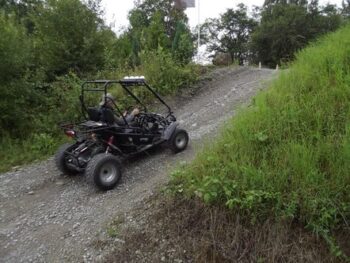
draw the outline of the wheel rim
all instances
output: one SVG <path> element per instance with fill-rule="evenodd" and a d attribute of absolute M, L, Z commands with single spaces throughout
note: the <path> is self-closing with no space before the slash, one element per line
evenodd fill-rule
<path fill-rule="evenodd" d="M 185 134 L 184 133 L 181 133 L 177 134 L 177 135 L 175 139 L 175 144 L 178 149 L 181 149 L 185 147 L 187 142 L 187 138 Z"/>
<path fill-rule="evenodd" d="M 109 184 L 116 180 L 118 177 L 118 171 L 114 164 L 108 163 L 107 163 L 103 165 L 100 170 L 100 176 L 102 183 L 107 184 Z"/>

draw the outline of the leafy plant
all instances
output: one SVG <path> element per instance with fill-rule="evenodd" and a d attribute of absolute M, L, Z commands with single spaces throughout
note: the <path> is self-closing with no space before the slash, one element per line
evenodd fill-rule
<path fill-rule="evenodd" d="M 148 51 L 141 54 L 142 65 L 142 69 L 148 81 L 162 94 L 171 93 L 175 91 L 180 88 L 188 86 L 195 82 L 198 75 L 197 71 L 195 66 L 190 64 L 186 66 L 182 66 L 178 64 L 173 60 L 172 55 L 162 48 L 159 48 L 155 51 Z"/>

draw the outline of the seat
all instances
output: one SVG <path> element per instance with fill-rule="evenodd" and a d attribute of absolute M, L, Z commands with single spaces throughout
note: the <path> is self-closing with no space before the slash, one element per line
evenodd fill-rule
<path fill-rule="evenodd" d="M 94 107 L 89 107 L 88 109 L 87 107 L 87 112 L 89 119 L 89 120 L 97 122 L 101 120 L 101 113 L 99 109 Z"/>
<path fill-rule="evenodd" d="M 100 119 L 101 121 L 106 123 L 109 124 L 114 124 L 115 122 L 115 118 L 113 110 L 104 107 L 100 109 Z"/>
<path fill-rule="evenodd" d="M 97 122 L 104 122 L 108 124 L 112 124 L 116 121 L 115 120 L 114 114 L 112 110 L 105 107 L 98 108 L 94 107 L 89 107 L 87 110 L 89 120 Z"/>
<path fill-rule="evenodd" d="M 88 116 L 89 114 L 89 120 L 98 122 L 100 121 L 112 126 L 114 126 L 120 128 L 127 126 L 123 118 L 116 118 L 113 110 L 106 107 L 97 108 L 91 107 L 87 109 Z M 129 124 L 130 128 L 139 128 L 139 125 L 135 122 L 130 121 Z"/>

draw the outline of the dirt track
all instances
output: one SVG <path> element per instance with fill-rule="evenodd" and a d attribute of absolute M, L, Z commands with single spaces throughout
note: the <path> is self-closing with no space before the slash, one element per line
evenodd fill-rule
<path fill-rule="evenodd" d="M 39 163 L 19 168 L 10 172 L 0 175 L 0 262 L 30 262 L 97 261 L 98 257 L 93 247 L 94 241 L 106 227 L 107 223 L 120 213 L 127 215 L 138 204 L 150 196 L 155 189 L 167 182 L 172 167 L 181 161 L 189 161 L 205 139 L 216 136 L 218 127 L 229 117 L 233 115 L 237 106 L 247 101 L 259 89 L 264 87 L 266 82 L 274 76 L 274 71 L 265 69 L 241 68 L 235 69 L 225 68 L 214 71 L 211 75 L 211 81 L 203 81 L 202 86 L 193 97 L 188 95 L 176 99 L 173 103 L 175 113 L 181 126 L 189 131 L 191 141 L 189 147 L 185 152 L 175 155 L 168 150 L 162 148 L 143 155 L 129 162 L 126 166 L 121 184 L 115 189 L 106 193 L 96 190 L 93 186 L 88 184 L 83 176 L 69 177 L 61 176 L 55 167 L 52 158 Z"/>

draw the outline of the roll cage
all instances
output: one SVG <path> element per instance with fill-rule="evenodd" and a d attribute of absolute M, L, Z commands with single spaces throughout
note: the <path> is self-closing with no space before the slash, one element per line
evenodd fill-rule
<path fill-rule="evenodd" d="M 147 106 L 137 97 L 135 93 L 132 92 L 132 87 L 138 86 L 142 86 L 144 87 L 167 108 L 167 115 L 164 117 L 167 118 L 174 115 L 170 107 L 151 86 L 145 81 L 144 77 L 136 77 L 130 76 L 132 77 L 126 77 L 121 80 L 100 80 L 86 81 L 82 84 L 81 89 L 81 93 L 80 97 L 81 107 L 82 113 L 85 119 L 89 119 L 87 117 L 88 109 L 85 103 L 85 92 L 103 92 L 105 96 L 104 97 L 106 103 L 106 97 L 109 89 L 113 84 L 118 84 L 141 106 L 144 113 L 148 112 Z M 121 110 L 115 102 L 116 101 L 112 100 L 116 110 L 123 119 L 126 125 L 128 125 L 127 121 Z"/>

